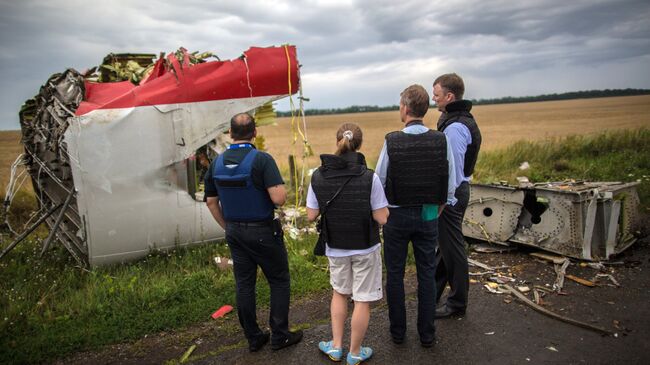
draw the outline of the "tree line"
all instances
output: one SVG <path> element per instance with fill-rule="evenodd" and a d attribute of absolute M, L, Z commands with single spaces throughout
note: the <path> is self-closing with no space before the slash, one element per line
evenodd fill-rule
<path fill-rule="evenodd" d="M 628 88 L 624 89 L 589 90 L 561 93 L 546 94 L 534 96 L 515 97 L 509 96 L 499 98 L 483 99 L 470 99 L 474 105 L 502 104 L 545 101 L 562 100 L 622 96 L 645 95 L 650 94 L 650 89 L 637 89 Z M 354 105 L 349 107 L 339 108 L 305 109 L 305 115 L 316 115 L 339 114 L 369 112 L 391 111 L 400 110 L 398 105 L 383 106 L 369 105 Z M 290 111 L 278 111 L 277 116 L 282 117 L 292 116 Z"/>

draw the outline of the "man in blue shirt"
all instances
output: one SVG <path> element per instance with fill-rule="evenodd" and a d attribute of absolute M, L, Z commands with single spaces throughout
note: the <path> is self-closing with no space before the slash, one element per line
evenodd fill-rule
<path fill-rule="evenodd" d="M 400 94 L 400 117 L 405 126 L 404 130 L 388 133 L 377 164 L 377 173 L 384 186 L 390 212 L 387 223 L 383 226 L 384 244 L 384 259 L 387 271 L 386 292 L 389 311 L 390 331 L 393 342 L 399 344 L 404 341 L 406 334 L 406 316 L 404 286 L 404 274 L 409 241 L 412 243 L 416 264 L 418 284 L 418 312 L 417 327 L 421 345 L 430 348 L 435 342 L 435 325 L 434 327 L 436 290 L 435 279 L 435 253 L 437 242 L 437 216 L 446 204 L 455 204 L 454 192 L 456 187 L 454 160 L 446 138 L 443 133 L 425 127 L 422 120 L 429 108 L 429 95 L 421 85 L 411 85 Z"/>
<path fill-rule="evenodd" d="M 469 284 L 468 265 L 464 238 L 462 232 L 462 224 L 469 197 L 469 182 L 475 166 L 481 143 L 481 133 L 470 111 L 472 106 L 471 101 L 463 100 L 464 86 L 463 80 L 456 73 L 441 75 L 433 82 L 433 98 L 438 109 L 442 113 L 437 125 L 438 130 L 444 133 L 447 137 L 456 165 L 453 173 L 456 177 L 458 184 L 454 195 L 457 200 L 456 204 L 448 207 L 442 213 L 438 221 L 439 237 L 439 246 L 436 255 L 436 271 L 437 303 L 448 283 L 451 289 L 447 297 L 446 303 L 440 306 L 436 311 L 436 318 L 443 318 L 464 314 L 467 306 Z"/>

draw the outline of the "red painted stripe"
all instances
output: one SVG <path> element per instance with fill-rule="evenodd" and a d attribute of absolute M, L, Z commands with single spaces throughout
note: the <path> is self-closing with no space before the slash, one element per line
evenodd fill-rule
<path fill-rule="evenodd" d="M 235 60 L 207 62 L 188 67 L 181 67 L 179 62 L 172 56 L 173 69 L 165 70 L 162 66 L 162 62 L 157 63 L 151 76 L 138 87 L 129 82 L 105 83 L 86 83 L 86 92 L 85 99 L 76 111 L 76 115 L 83 115 L 97 109 L 127 108 L 140 106 L 183 103 L 233 99 L 264 96 L 289 94 L 289 80 L 287 58 L 284 46 L 278 47 L 262 48 L 254 47 L 245 52 L 243 56 Z M 291 74 L 291 94 L 298 91 L 298 65 L 295 46 L 287 46 L 289 55 Z M 246 64 L 248 64 L 248 78 Z"/>

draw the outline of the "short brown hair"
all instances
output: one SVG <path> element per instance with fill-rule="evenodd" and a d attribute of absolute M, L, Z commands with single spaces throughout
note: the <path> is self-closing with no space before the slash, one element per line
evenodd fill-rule
<path fill-rule="evenodd" d="M 253 138 L 255 130 L 255 120 L 250 114 L 246 113 L 240 113 L 235 115 L 231 118 L 231 122 L 230 129 L 231 135 L 234 140 L 249 140 Z"/>
<path fill-rule="evenodd" d="M 401 98 L 400 102 L 409 109 L 408 114 L 412 116 L 417 118 L 424 117 L 428 110 L 430 105 L 429 102 L 429 95 L 425 88 L 420 85 L 415 84 L 408 87 L 400 94 Z"/>
<path fill-rule="evenodd" d="M 439 76 L 434 82 L 433 85 L 439 84 L 441 88 L 443 88 L 452 93 L 459 100 L 463 98 L 464 93 L 465 89 L 463 80 L 460 76 L 455 73 L 450 73 Z"/>
<path fill-rule="evenodd" d="M 355 152 L 359 150 L 362 144 L 363 139 L 363 135 L 361 130 L 359 126 L 354 123 L 343 123 L 338 130 L 336 135 L 337 141 L 337 151 L 334 153 L 337 155 L 341 155 L 347 152 Z M 353 134 L 350 137 L 350 131 Z"/>

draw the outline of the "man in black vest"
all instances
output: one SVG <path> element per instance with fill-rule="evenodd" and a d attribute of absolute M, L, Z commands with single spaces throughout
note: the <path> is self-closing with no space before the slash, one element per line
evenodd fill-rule
<path fill-rule="evenodd" d="M 445 135 L 440 132 L 431 130 L 423 125 L 423 118 L 429 108 L 429 95 L 421 85 L 411 85 L 401 93 L 400 108 L 400 117 L 406 128 L 386 134 L 386 139 L 377 164 L 377 173 L 384 185 L 390 212 L 387 223 L 383 226 L 384 242 L 384 259 L 387 273 L 386 292 L 389 311 L 390 331 L 394 343 L 400 344 L 404 341 L 406 334 L 406 315 L 404 285 L 404 275 L 409 242 L 412 243 L 416 264 L 418 284 L 418 311 L 417 328 L 421 345 L 430 348 L 435 342 L 435 328 L 434 323 L 436 303 L 435 266 L 435 253 L 437 242 L 437 216 L 447 203 L 454 204 L 453 193 L 456 185 L 453 174 L 454 164 Z"/>
<path fill-rule="evenodd" d="M 291 332 L 288 328 L 288 320 L 290 293 L 290 281 L 287 252 L 283 240 L 283 234 L 280 222 L 274 219 L 274 207 L 285 203 L 287 194 L 284 183 L 274 160 L 268 153 L 257 151 L 251 142 L 256 135 L 255 121 L 249 114 L 243 113 L 234 116 L 231 120 L 230 134 L 233 142 L 226 151 L 212 162 L 205 178 L 205 193 L 207 205 L 218 224 L 225 230 L 227 242 L 231 252 L 236 283 L 236 294 L 238 317 L 249 344 L 249 351 L 254 352 L 260 350 L 271 339 L 272 350 L 277 350 L 298 343 L 302 338 L 302 331 Z M 271 293 L 269 322 L 273 336 L 259 328 L 256 317 L 256 282 L 258 265 L 269 282 Z"/>
<path fill-rule="evenodd" d="M 437 272 L 436 270 L 437 302 L 439 301 L 445 287 L 449 283 L 451 289 L 447 297 L 446 303 L 440 306 L 436 311 L 436 318 L 444 318 L 465 313 L 467 305 L 469 284 L 468 265 L 464 238 L 462 232 L 462 224 L 469 197 L 469 182 L 475 166 L 481 143 L 481 133 L 470 111 L 472 107 L 471 101 L 463 100 L 464 86 L 463 80 L 456 73 L 441 75 L 434 81 L 433 88 L 434 100 L 438 109 L 442 113 L 436 127 L 447 136 L 456 164 L 454 174 L 459 185 L 455 192 L 456 204 L 448 207 L 443 211 L 438 221 L 439 237 L 439 246 L 436 255 Z"/>

